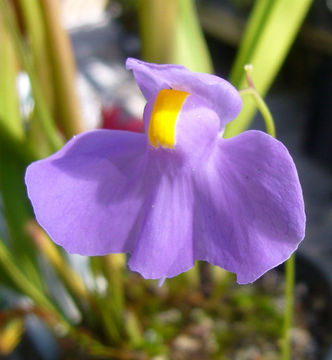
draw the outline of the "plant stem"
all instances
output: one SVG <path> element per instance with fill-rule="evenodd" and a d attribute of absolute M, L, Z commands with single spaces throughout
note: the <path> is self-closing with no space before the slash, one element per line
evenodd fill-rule
<path fill-rule="evenodd" d="M 44 25 L 44 31 L 46 39 L 45 47 L 44 51 L 49 55 L 53 87 L 56 114 L 56 118 L 66 137 L 68 139 L 84 130 L 84 126 L 81 120 L 80 107 L 76 91 L 76 67 L 73 53 L 68 35 L 61 25 L 60 14 L 60 2 L 52 0 L 39 0 L 42 18 Z"/>
<path fill-rule="evenodd" d="M 194 71 L 213 73 L 213 66 L 209 52 L 199 21 L 194 0 L 140 0 L 138 3 L 140 30 L 140 37 L 142 41 L 142 54 L 144 59 L 151 62 L 181 64 Z"/>
<path fill-rule="evenodd" d="M 0 264 L 2 268 L 8 275 L 19 289 L 25 294 L 33 299 L 36 304 L 42 308 L 56 314 L 61 318 L 62 316 L 54 306 L 49 300 L 29 279 L 20 269 L 16 264 L 7 248 L 4 244 L 2 239 L 0 239 Z"/>
<path fill-rule="evenodd" d="M 294 289 L 295 277 L 295 257 L 293 254 L 285 264 L 285 303 L 284 322 L 281 360 L 291 360 L 291 355 L 290 330 L 293 320 Z M 275 138 L 276 136 L 274 121 L 271 113 L 265 102 L 256 89 L 251 78 L 252 65 L 247 65 L 244 67 L 246 74 L 246 76 L 249 87 L 240 91 L 241 96 L 251 95 L 254 99 L 258 108 L 262 115 L 265 122 L 267 133 Z"/>
<path fill-rule="evenodd" d="M 240 91 L 241 96 L 250 95 L 254 98 L 255 101 L 257 106 L 261 113 L 265 122 L 266 128 L 267 133 L 273 137 L 275 138 L 276 134 L 274 122 L 272 115 L 270 111 L 262 97 L 259 94 L 255 88 L 251 87 L 247 88 Z"/>
<path fill-rule="evenodd" d="M 8 3 L 4 0 L 0 0 L 0 8 L 3 15 L 4 22 L 10 35 L 17 52 L 18 56 L 22 63 L 29 77 L 35 101 L 39 124 L 48 143 L 51 152 L 57 151 L 64 143 L 58 133 L 44 98 L 44 95 L 39 85 L 36 75 L 34 67 L 21 40 L 18 26 L 15 20 Z"/>
<path fill-rule="evenodd" d="M 178 10 L 179 5 L 177 0 L 170 0 L 166 1 L 162 0 L 140 0 L 137 2 L 138 6 L 138 10 L 140 30 L 140 37 L 142 44 L 142 53 L 143 59 L 151 62 L 162 63 L 168 63 L 172 62 L 172 44 L 173 44 L 176 32 L 176 26 Z"/>
<path fill-rule="evenodd" d="M 291 360 L 291 347 L 290 330 L 292 325 L 293 319 L 293 312 L 294 298 L 293 300 L 295 277 L 295 255 L 292 255 L 285 265 L 285 299 L 286 301 L 285 306 L 284 323 L 282 347 L 282 353 L 281 360 Z"/>
<path fill-rule="evenodd" d="M 255 84 L 257 89 L 262 96 L 266 94 L 277 75 L 291 47 L 311 5 L 314 0 L 296 0 L 292 1 L 286 0 L 271 1 L 261 0 L 256 0 L 252 10 L 235 60 L 231 72 L 230 81 L 236 88 L 243 88 L 246 80 L 242 70 L 245 63 L 252 63 L 258 70 L 255 76 Z M 245 105 L 244 109 L 238 117 L 227 125 L 223 136 L 226 138 L 235 136 L 246 129 L 249 126 L 256 109 L 255 105 L 248 101 Z"/>
<path fill-rule="evenodd" d="M 246 64 L 244 67 L 245 72 L 246 80 L 249 86 L 248 88 L 239 91 L 241 96 L 251 95 L 256 103 L 257 108 L 259 109 L 265 122 L 266 128 L 267 133 L 276 139 L 276 134 L 274 121 L 271 113 L 269 109 L 264 100 L 256 89 L 253 82 L 252 78 L 253 66 L 252 64 Z"/>
<path fill-rule="evenodd" d="M 123 326 L 124 318 L 124 295 L 123 270 L 125 262 L 125 256 L 122 254 L 109 254 L 100 258 L 102 262 L 105 276 L 108 282 L 108 301 L 112 304 L 114 315 L 116 322 L 119 327 Z"/>
<path fill-rule="evenodd" d="M 4 137 L 8 135 L 17 142 L 20 142 L 25 139 L 24 130 L 19 111 L 19 104 L 16 87 L 16 82 L 15 84 L 18 68 L 18 63 L 14 48 L 10 37 L 3 23 L 4 22 L 2 13 L 0 16 L 0 56 L 1 60 L 0 75 L 0 120 L 1 132 L 3 130 L 7 133 Z M 1 139 L 3 137 L 1 133 Z"/>
<path fill-rule="evenodd" d="M 204 297 L 207 298 L 211 295 L 212 288 L 213 286 L 213 282 L 211 268 L 210 264 L 206 262 L 202 261 L 198 264 L 200 284 L 200 290 Z"/>
<path fill-rule="evenodd" d="M 172 57 L 172 63 L 178 63 L 184 65 L 192 71 L 195 71 L 209 73 L 213 73 L 214 71 L 211 58 L 207 44 L 202 30 L 200 24 L 196 7 L 196 2 L 193 0 L 178 0 L 178 7 L 179 5 L 176 27 L 175 36 L 173 40 Z"/>
<path fill-rule="evenodd" d="M 83 280 L 75 270 L 69 266 L 68 262 L 63 257 L 61 252 L 55 244 L 50 239 L 44 231 L 33 221 L 29 221 L 26 225 L 26 230 L 33 240 L 37 247 L 50 263 L 64 283 L 68 291 L 72 296 L 79 308 L 84 311 L 91 301 L 90 295 L 85 285 Z"/>

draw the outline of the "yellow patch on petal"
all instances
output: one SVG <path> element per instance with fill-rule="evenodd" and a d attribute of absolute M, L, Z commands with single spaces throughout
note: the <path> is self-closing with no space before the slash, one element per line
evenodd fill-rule
<path fill-rule="evenodd" d="M 175 146 L 175 131 L 176 121 L 179 113 L 186 98 L 189 94 L 187 92 L 169 89 L 163 89 L 158 94 L 154 104 L 150 120 L 148 134 L 149 140 L 152 146 L 156 148 L 160 146 L 173 149 Z"/>

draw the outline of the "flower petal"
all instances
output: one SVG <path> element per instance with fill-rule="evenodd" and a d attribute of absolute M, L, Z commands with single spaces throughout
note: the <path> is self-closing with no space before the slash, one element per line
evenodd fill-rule
<path fill-rule="evenodd" d="M 235 118 L 239 113 L 241 109 L 242 103 L 241 97 L 237 91 L 230 83 L 223 79 L 214 75 L 192 72 L 182 66 L 176 65 L 161 65 L 146 63 L 129 57 L 126 63 L 127 69 L 133 70 L 136 81 L 146 99 L 148 100 L 157 95 L 160 90 L 172 88 L 176 90 L 180 90 L 202 97 L 207 103 L 212 108 L 216 111 L 220 119 L 220 127 L 223 128 L 227 123 Z"/>
<path fill-rule="evenodd" d="M 241 284 L 252 282 L 270 269 L 285 261 L 297 248 L 304 236 L 305 228 L 305 218 L 303 198 L 298 177 L 294 163 L 286 148 L 278 141 L 266 134 L 258 131 L 248 131 L 230 139 L 220 139 L 216 150 L 204 172 L 198 174 L 196 180 L 195 231 L 195 258 L 205 260 L 237 274 L 237 281 Z"/>
<path fill-rule="evenodd" d="M 128 264 L 131 270 L 139 272 L 144 277 L 150 279 L 162 279 L 175 276 L 191 268 L 194 264 L 193 244 L 192 239 L 193 235 L 192 210 L 194 199 L 192 191 L 192 184 L 191 177 L 182 172 L 175 174 L 171 172 L 164 172 L 162 167 L 159 172 L 156 166 L 153 172 L 155 179 L 159 178 L 146 200 L 144 213 L 136 246 L 132 252 L 131 257 Z"/>
<path fill-rule="evenodd" d="M 48 158 L 34 163 L 29 166 L 26 173 L 26 182 L 28 190 L 28 194 L 33 206 L 37 220 L 55 242 L 65 248 L 68 252 L 86 255 L 101 255 L 114 252 L 127 252 L 131 250 L 134 237 L 130 235 L 134 228 L 136 219 L 140 211 L 142 202 L 146 191 L 145 186 L 149 186 L 144 180 L 143 174 L 146 164 L 146 139 L 144 135 L 120 131 L 96 130 L 75 137 L 59 152 Z"/>

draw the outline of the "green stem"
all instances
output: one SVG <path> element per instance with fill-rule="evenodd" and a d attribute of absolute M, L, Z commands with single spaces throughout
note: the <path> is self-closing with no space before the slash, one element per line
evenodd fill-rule
<path fill-rule="evenodd" d="M 45 51 L 49 56 L 52 79 L 55 101 L 56 118 L 67 139 L 69 139 L 74 135 L 83 131 L 84 127 L 81 118 L 79 101 L 77 96 L 75 84 L 76 84 L 76 66 L 68 34 L 61 25 L 60 12 L 60 2 L 52 0 L 39 0 L 42 18 L 44 25 L 44 31 L 46 39 Z"/>
<path fill-rule="evenodd" d="M 28 277 L 23 273 L 15 263 L 10 253 L 7 248 L 3 242 L 0 238 L 0 264 L 4 270 L 13 281 L 18 288 L 25 294 L 32 298 L 36 304 L 46 310 L 48 310 L 62 317 L 58 311 L 42 292 L 31 282 L 30 282 Z"/>
<path fill-rule="evenodd" d="M 281 360 L 291 360 L 291 347 L 290 330 L 292 326 L 293 318 L 293 310 L 294 300 L 293 296 L 294 292 L 295 276 L 295 257 L 296 256 L 292 255 L 285 265 L 285 298 L 286 302 L 285 306 L 284 323 L 283 335 L 282 348 L 282 353 Z"/>
<path fill-rule="evenodd" d="M 4 137 L 7 137 L 7 134 L 17 142 L 22 142 L 25 138 L 24 130 L 19 111 L 19 104 L 15 82 L 18 69 L 18 63 L 14 48 L 10 37 L 3 23 L 2 15 L 0 12 L 0 57 L 1 61 L 0 72 L 0 118 L 1 134 L 3 130 L 7 133 Z"/>
<path fill-rule="evenodd" d="M 108 339 L 110 343 L 114 344 L 120 342 L 122 337 L 121 330 L 124 324 L 123 309 L 116 309 L 114 305 L 114 300 L 118 296 L 113 297 L 114 294 L 110 278 L 115 277 L 120 274 L 112 274 L 112 272 L 109 268 L 104 256 L 91 257 L 90 260 L 91 268 L 95 281 L 100 276 L 106 277 L 108 284 L 107 294 L 100 294 L 97 288 L 92 295 L 97 307 L 96 306 L 97 311 L 96 316 L 97 314 L 99 320 L 103 327 L 104 332 Z M 118 321 L 119 317 L 122 320 Z"/>
<path fill-rule="evenodd" d="M 212 62 L 207 44 L 199 22 L 195 0 L 179 0 L 178 2 L 179 6 L 176 27 L 175 36 L 173 40 L 172 59 L 172 63 L 178 63 L 184 65 L 192 71 L 210 73 L 214 73 Z"/>
<path fill-rule="evenodd" d="M 291 354 L 290 330 L 293 320 L 293 313 L 295 273 L 295 257 L 293 254 L 286 263 L 285 266 L 285 304 L 284 323 L 282 345 L 282 353 L 281 360 L 291 360 Z M 255 101 L 257 106 L 261 113 L 265 122 L 267 133 L 275 138 L 276 134 L 274 122 L 272 115 L 264 100 L 259 94 L 255 88 L 251 78 L 252 66 L 246 64 L 245 70 L 249 87 L 240 91 L 241 96 L 251 95 Z"/>
<path fill-rule="evenodd" d="M 90 295 L 85 285 L 83 280 L 77 272 L 72 268 L 71 268 L 59 249 L 50 239 L 44 231 L 34 222 L 34 221 L 30 221 L 26 226 L 26 230 L 33 240 L 37 247 L 48 260 L 59 276 L 63 281 L 68 291 L 72 296 L 78 306 L 84 311 L 91 300 Z"/>
<path fill-rule="evenodd" d="M 213 280 L 212 276 L 211 267 L 209 263 L 202 261 L 200 261 L 198 265 L 200 282 L 200 291 L 203 295 L 207 299 L 211 294 L 213 286 Z"/>
<path fill-rule="evenodd" d="M 40 9 L 40 1 L 32 1 L 20 0 L 16 1 L 17 7 L 16 9 L 21 15 L 25 30 L 25 38 L 28 40 L 32 63 L 35 65 L 36 73 L 41 88 L 43 92 L 45 101 L 50 109 L 54 109 L 54 95 L 52 91 L 51 71 L 47 52 L 45 50 L 47 42 Z"/>
<path fill-rule="evenodd" d="M 140 30 L 140 37 L 142 45 L 142 53 L 143 59 L 151 62 L 162 63 L 169 63 L 172 61 L 171 56 L 172 43 L 174 42 L 178 10 L 179 5 L 177 0 L 170 0 L 166 1 L 162 0 L 140 0 L 137 2 L 138 6 L 138 10 Z"/>
<path fill-rule="evenodd" d="M 39 155 L 37 150 L 25 139 L 23 141 L 14 136 L 8 129 L 7 127 L 3 125 L 4 121 L 0 115 L 0 143 L 7 149 L 16 157 L 28 163 L 39 159 Z"/>
<path fill-rule="evenodd" d="M 104 273 L 108 281 L 108 287 L 109 285 L 108 293 L 109 301 L 113 308 L 115 318 L 119 327 L 123 326 L 124 318 L 124 295 L 123 270 L 125 262 L 125 257 L 121 254 L 109 254 L 111 255 L 106 255 L 101 258 L 102 263 L 104 268 Z"/>
<path fill-rule="evenodd" d="M 21 40 L 17 24 L 9 7 L 5 0 L 0 0 L 0 9 L 3 14 L 3 18 L 9 34 L 10 34 L 18 55 L 29 77 L 35 101 L 37 114 L 38 114 L 38 120 L 50 147 L 51 152 L 57 151 L 63 144 L 55 126 L 53 120 L 46 103 L 35 74 L 35 70 Z"/>
<path fill-rule="evenodd" d="M 251 95 L 254 99 L 258 108 L 260 111 L 262 115 L 265 122 L 266 128 L 267 133 L 271 135 L 271 136 L 275 138 L 276 134 L 274 122 L 272 115 L 268 107 L 263 99 L 259 94 L 255 88 L 251 87 L 239 91 L 241 96 Z"/>
<path fill-rule="evenodd" d="M 231 71 L 230 82 L 239 89 L 245 87 L 245 77 L 242 70 L 243 66 L 247 63 L 251 63 L 259 70 L 255 77 L 255 84 L 257 89 L 262 96 L 266 94 L 278 73 L 294 41 L 302 23 L 313 0 L 280 0 L 276 1 L 256 0 L 253 7 L 235 62 Z M 249 126 L 256 109 L 251 102 L 246 102 L 244 109 L 238 117 L 227 125 L 223 136 L 227 138 L 234 136 L 243 131 Z"/>
<path fill-rule="evenodd" d="M 142 41 L 142 54 L 144 59 L 152 62 L 161 63 L 166 63 L 181 64 L 194 71 L 213 73 L 213 67 L 208 48 L 199 21 L 194 0 L 140 0 L 138 3 L 140 30 L 140 37 Z"/>

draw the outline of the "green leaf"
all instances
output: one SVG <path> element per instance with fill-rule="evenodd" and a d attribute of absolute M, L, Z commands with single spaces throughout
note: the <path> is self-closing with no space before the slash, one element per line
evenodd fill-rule
<path fill-rule="evenodd" d="M 19 0 L 17 3 L 17 8 L 22 18 L 25 30 L 25 37 L 28 39 L 30 54 L 36 70 L 36 75 L 45 97 L 45 101 L 52 110 L 54 107 L 54 96 L 50 70 L 50 63 L 48 55 L 46 51 L 47 41 L 40 6 L 40 1 L 33 1 Z"/>
<path fill-rule="evenodd" d="M 285 0 L 272 1 L 258 0 L 255 4 L 248 23 L 235 63 L 231 72 L 230 81 L 239 89 L 246 87 L 245 73 L 243 69 L 245 65 L 249 63 L 253 65 L 254 70 L 253 75 L 253 81 L 257 90 L 264 97 L 278 73 L 286 57 L 313 0 L 295 0 L 291 1 Z M 255 103 L 249 99 L 245 99 L 243 105 L 243 109 L 238 118 L 226 127 L 225 136 L 228 137 L 234 136 L 247 128 L 256 110 Z"/>
<path fill-rule="evenodd" d="M 138 10 L 140 33 L 142 47 L 141 52 L 144 60 L 157 63 L 166 63 L 170 62 L 172 44 L 175 34 L 175 28 L 177 19 L 178 7 L 178 0 L 170 0 L 166 1 L 162 0 L 138 0 Z"/>
<path fill-rule="evenodd" d="M 6 220 L 11 240 L 10 246 L 11 250 L 15 256 L 15 260 L 20 267 L 38 287 L 42 287 L 42 283 L 39 271 L 38 271 L 35 247 L 28 236 L 25 227 L 27 222 L 34 216 L 29 202 L 26 195 L 26 191 L 24 181 L 24 175 L 26 166 L 25 162 L 18 158 L 8 149 L 1 144 L 0 147 L 0 188 L 3 204 L 3 214 Z"/>
<path fill-rule="evenodd" d="M 0 72 L 0 121 L 1 131 L 0 138 L 9 136 L 16 141 L 22 141 L 24 137 L 23 125 L 20 116 L 18 99 L 16 89 L 16 78 L 18 65 L 16 55 L 8 33 L 3 25 L 3 20 L 0 12 L 0 57 L 1 61 Z"/>
<path fill-rule="evenodd" d="M 171 56 L 171 63 L 182 64 L 192 71 L 208 73 L 213 73 L 213 67 L 209 52 L 198 18 L 194 0 L 179 0 L 179 9 L 175 29 L 175 35 L 173 41 L 173 46 Z"/>
<path fill-rule="evenodd" d="M 76 90 L 76 72 L 74 56 L 72 50 L 69 37 L 67 33 L 61 25 L 60 16 L 60 10 L 58 2 L 53 0 L 38 0 L 40 7 L 46 41 L 44 50 L 48 55 L 51 71 L 55 106 L 54 110 L 55 118 L 68 139 L 85 129 L 81 120 L 80 107 Z"/>
<path fill-rule="evenodd" d="M 193 71 L 212 73 L 213 71 L 212 63 L 209 52 L 198 18 L 194 0 L 140 0 L 139 7 L 140 32 L 142 43 L 142 55 L 144 59 L 151 62 L 181 64 Z"/>
<path fill-rule="evenodd" d="M 40 127 L 41 128 L 49 146 L 49 151 L 52 152 L 57 151 L 63 144 L 62 139 L 58 132 L 49 109 L 45 100 L 45 96 L 39 84 L 35 69 L 28 52 L 25 44 L 22 40 L 18 25 L 12 12 L 9 2 L 5 0 L 0 0 L 0 8 L 4 25 L 10 36 L 10 39 L 14 46 L 17 55 L 29 77 L 35 102 L 36 112 Z"/>
<path fill-rule="evenodd" d="M 5 272 L 11 280 L 15 283 L 18 289 L 24 294 L 30 297 L 35 303 L 37 305 L 43 308 L 43 309 L 51 311 L 58 315 L 60 319 L 64 319 L 56 307 L 45 295 L 31 280 L 29 276 L 27 276 L 25 271 L 18 266 L 11 253 L 4 243 L 2 239 L 0 239 L 0 264 L 1 270 Z"/>

